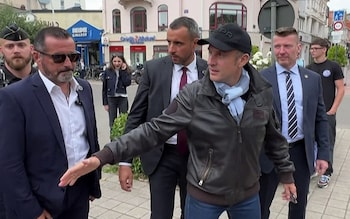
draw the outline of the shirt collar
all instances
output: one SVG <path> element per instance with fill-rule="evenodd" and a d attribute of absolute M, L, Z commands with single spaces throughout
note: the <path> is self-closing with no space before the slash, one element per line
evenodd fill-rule
<path fill-rule="evenodd" d="M 297 63 L 295 63 L 295 65 L 289 70 L 288 70 L 280 65 L 280 64 L 276 62 L 275 67 L 276 65 L 276 70 L 277 74 L 282 74 L 283 72 L 283 75 L 285 71 L 290 71 L 288 72 L 299 74 L 299 69 Z"/>
<path fill-rule="evenodd" d="M 174 69 L 176 72 L 181 71 L 182 73 L 182 68 L 185 67 L 187 67 L 188 71 L 187 69 L 187 72 L 195 72 L 196 70 L 196 55 L 194 55 L 194 59 L 193 60 L 190 64 L 186 66 L 177 64 L 174 64 Z"/>

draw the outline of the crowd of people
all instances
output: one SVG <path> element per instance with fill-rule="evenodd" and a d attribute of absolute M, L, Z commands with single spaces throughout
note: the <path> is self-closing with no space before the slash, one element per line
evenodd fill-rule
<path fill-rule="evenodd" d="M 102 93 L 103 107 L 108 113 L 110 130 L 116 117 L 122 113 L 128 113 L 124 135 L 100 148 L 98 140 L 94 105 L 91 86 L 87 80 L 73 76 L 77 66 L 85 66 L 70 33 L 59 27 L 46 27 L 39 31 L 31 44 L 28 34 L 15 24 L 8 25 L 0 32 L 0 50 L 4 58 L 4 65 L 0 70 L 0 114 L 5 116 L 0 117 L 0 174 L 4 177 L 0 182 L 0 219 L 32 218 L 45 219 L 89 218 L 89 202 L 102 196 L 99 181 L 104 164 L 119 164 L 119 178 L 121 189 L 131 192 L 133 184 L 132 159 L 140 155 L 143 169 L 149 179 L 151 219 L 173 219 L 176 186 L 180 188 L 181 219 L 216 219 L 224 212 L 231 218 L 269 218 L 271 206 L 278 184 L 283 183 L 282 199 L 289 201 L 288 219 L 305 219 L 310 177 L 315 173 L 320 176 L 318 186 L 323 189 L 329 185 L 333 170 L 333 154 L 335 142 L 336 114 L 344 95 L 344 78 L 340 65 L 327 59 L 328 41 L 317 37 L 311 44 L 310 52 L 314 62 L 305 68 L 297 64 L 302 45 L 295 28 L 283 27 L 276 30 L 272 42 L 276 62 L 266 69 L 259 72 L 249 63 L 252 47 L 249 34 L 236 24 L 230 23 L 221 26 L 210 34 L 209 38 L 201 39 L 198 24 L 191 18 L 183 16 L 172 21 L 167 30 L 168 56 L 147 61 L 143 65 L 143 74 L 130 110 L 126 88 L 131 85 L 131 69 L 123 56 L 113 55 L 102 77 Z M 208 45 L 209 56 L 207 61 L 196 55 L 195 48 L 199 45 Z M 37 68 L 32 67 L 34 61 Z"/>

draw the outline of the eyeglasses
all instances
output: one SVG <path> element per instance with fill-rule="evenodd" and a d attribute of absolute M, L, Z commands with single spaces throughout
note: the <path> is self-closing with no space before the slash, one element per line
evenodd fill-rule
<path fill-rule="evenodd" d="M 310 48 L 310 51 L 316 50 L 323 49 L 323 47 L 312 47 L 314 48 Z"/>
<path fill-rule="evenodd" d="M 77 62 L 80 58 L 80 53 L 78 52 L 73 53 L 69 54 L 49 54 L 45 52 L 39 50 L 35 50 L 38 52 L 44 55 L 51 57 L 54 63 L 61 63 L 65 62 L 67 56 L 71 62 Z"/>

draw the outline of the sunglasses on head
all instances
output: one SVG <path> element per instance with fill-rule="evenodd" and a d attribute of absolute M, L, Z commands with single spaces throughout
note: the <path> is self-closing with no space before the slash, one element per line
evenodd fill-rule
<path fill-rule="evenodd" d="M 73 53 L 69 54 L 49 54 L 45 52 L 39 50 L 35 50 L 38 52 L 44 55 L 51 57 L 54 63 L 61 63 L 65 62 L 67 56 L 71 62 L 77 62 L 80 58 L 80 53 L 78 52 Z"/>

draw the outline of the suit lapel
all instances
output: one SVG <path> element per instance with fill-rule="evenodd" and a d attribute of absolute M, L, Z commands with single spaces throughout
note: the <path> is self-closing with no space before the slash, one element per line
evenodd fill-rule
<path fill-rule="evenodd" d="M 80 86 L 77 91 L 78 97 L 78 103 L 82 108 L 83 106 L 84 116 L 86 124 L 87 137 L 89 142 L 90 148 L 91 151 L 92 149 L 92 152 L 96 151 L 95 146 L 93 130 L 93 126 L 94 127 L 92 123 L 94 119 L 92 116 L 94 116 L 94 113 L 90 110 L 94 107 L 92 106 L 91 105 L 91 101 L 88 88 L 83 88 L 83 86 L 79 85 Z M 81 84 L 79 79 L 77 83 Z"/>
<path fill-rule="evenodd" d="M 161 82 L 165 83 L 165 87 L 163 83 L 158 86 L 162 86 L 163 100 L 163 108 L 165 109 L 170 103 L 171 95 L 172 77 L 173 69 L 173 65 L 170 56 L 168 56 L 164 61 L 164 63 L 163 72 L 159 75 L 163 76 Z"/>
<path fill-rule="evenodd" d="M 303 69 L 299 67 L 299 72 L 301 81 L 303 100 L 303 113 L 304 117 L 307 111 L 307 103 L 306 105 L 308 98 L 309 100 L 308 95 L 312 93 L 315 93 L 311 90 L 314 89 L 314 85 L 309 83 L 310 80 L 306 80 L 310 77 L 309 76 Z"/>
<path fill-rule="evenodd" d="M 196 63 L 197 65 L 198 79 L 204 78 L 203 77 L 207 68 L 207 66 L 206 62 L 198 57 L 197 58 L 197 63 Z"/>
<path fill-rule="evenodd" d="M 160 81 L 164 83 L 159 85 L 162 86 L 163 96 L 163 107 L 166 108 L 170 104 L 171 94 L 172 79 L 173 69 L 173 64 L 171 59 L 170 56 L 166 56 L 168 57 L 164 60 L 164 66 L 162 72 L 163 73 L 158 76 L 163 77 Z M 196 62 L 198 74 L 198 79 L 201 79 L 204 75 L 207 65 L 205 61 L 197 57 L 197 64 Z M 166 86 L 163 85 L 165 84 Z"/>
<path fill-rule="evenodd" d="M 66 154 L 65 146 L 63 136 L 57 114 L 50 96 L 45 86 L 38 73 L 32 77 L 33 85 L 33 90 L 36 97 L 41 105 L 42 109 L 44 112 L 50 124 L 60 146 L 60 147 L 64 154 Z"/>
<path fill-rule="evenodd" d="M 280 121 L 282 121 L 281 104 L 280 96 L 279 92 L 279 88 L 278 84 L 277 75 L 276 67 L 274 66 L 270 73 L 272 74 L 268 74 L 269 80 L 271 84 L 273 89 L 274 107 L 276 114 Z"/>

